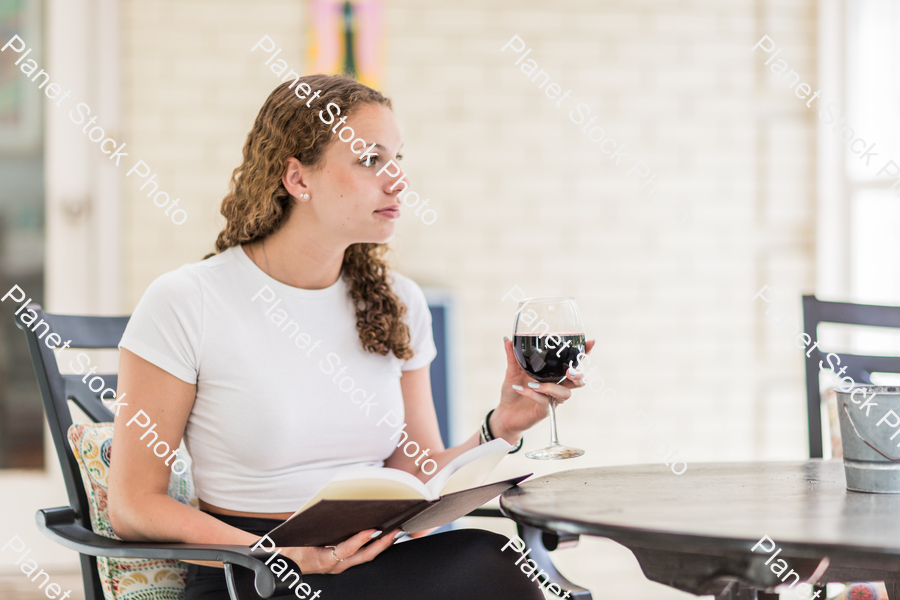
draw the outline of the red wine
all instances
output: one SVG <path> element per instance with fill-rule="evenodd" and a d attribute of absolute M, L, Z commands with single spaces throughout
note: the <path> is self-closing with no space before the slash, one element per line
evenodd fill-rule
<path fill-rule="evenodd" d="M 566 376 L 570 361 L 577 367 L 577 355 L 585 350 L 585 334 L 555 334 L 539 335 L 535 333 L 521 335 L 516 333 L 513 338 L 514 352 L 519 363 L 528 374 L 538 381 L 543 382 L 557 382 Z"/>

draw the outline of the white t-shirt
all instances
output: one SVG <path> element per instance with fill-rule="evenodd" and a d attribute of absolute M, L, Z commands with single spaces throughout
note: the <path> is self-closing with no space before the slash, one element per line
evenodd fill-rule
<path fill-rule="evenodd" d="M 414 358 L 406 361 L 365 351 L 359 338 L 354 307 L 343 277 L 325 290 L 305 290 L 283 284 L 263 273 L 238 245 L 199 263 L 186 265 L 153 281 L 137 305 L 119 345 L 184 381 L 197 385 L 196 398 L 186 426 L 185 443 L 193 461 L 192 474 L 199 498 L 216 506 L 237 511 L 267 513 L 295 511 L 342 467 L 382 466 L 397 444 L 389 439 L 403 422 L 404 408 L 400 384 L 401 371 L 418 369 L 431 363 L 436 354 L 431 327 L 431 317 L 424 295 L 414 281 L 390 271 L 391 288 L 405 305 Z M 155 402 L 161 409 L 167 400 L 159 397 Z"/>

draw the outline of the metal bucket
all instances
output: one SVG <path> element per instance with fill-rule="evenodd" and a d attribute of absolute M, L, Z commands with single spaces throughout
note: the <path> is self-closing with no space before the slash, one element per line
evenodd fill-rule
<path fill-rule="evenodd" d="M 843 450 L 843 458 L 847 487 L 851 491 L 879 493 L 900 493 L 900 404 L 900 386 L 857 385 L 845 392 L 836 390 L 838 412 Z M 877 406 L 862 407 L 868 400 Z"/>

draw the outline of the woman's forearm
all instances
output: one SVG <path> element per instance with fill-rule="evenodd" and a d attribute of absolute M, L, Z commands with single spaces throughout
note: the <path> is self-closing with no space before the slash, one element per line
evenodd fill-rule
<path fill-rule="evenodd" d="M 137 542 L 153 541 L 162 542 L 250 545 L 256 542 L 258 537 L 226 524 L 212 516 L 163 494 L 146 494 L 132 500 L 110 503 L 110 521 L 116 534 L 123 540 Z"/>
<path fill-rule="evenodd" d="M 401 469 L 411 473 L 423 481 L 428 481 L 435 473 L 443 468 L 456 457 L 477 446 L 481 443 L 479 430 L 463 443 L 456 446 L 433 453 L 429 455 L 437 464 L 437 470 L 427 475 L 422 469 L 423 464 L 416 466 L 411 459 L 405 460 L 397 460 L 404 457 L 393 456 L 385 462 L 386 467 Z M 497 410 L 503 411 L 499 406 L 491 416 L 489 426 L 495 439 L 502 438 L 514 446 L 522 436 L 522 432 L 511 431 L 503 428 L 502 412 L 498 415 Z"/>
<path fill-rule="evenodd" d="M 405 372 L 401 378 L 401 387 L 404 399 L 405 419 L 402 432 L 395 432 L 391 439 L 397 437 L 396 448 L 385 462 L 385 466 L 409 472 L 423 481 L 427 481 L 456 457 L 480 444 L 480 427 L 464 443 L 444 450 L 439 430 L 437 417 L 432 399 L 429 370 L 428 366 Z M 489 425 L 494 438 L 502 438 L 514 446 L 521 437 L 521 431 L 515 431 L 520 425 L 521 419 L 510 418 L 510 408 L 503 402 L 501 396 L 501 401 L 492 413 Z M 523 425 L 526 429 L 532 425 L 532 420 L 526 419 Z M 411 455 L 407 453 L 410 446 L 415 448 Z M 510 387 L 511 395 L 516 396 Z"/>

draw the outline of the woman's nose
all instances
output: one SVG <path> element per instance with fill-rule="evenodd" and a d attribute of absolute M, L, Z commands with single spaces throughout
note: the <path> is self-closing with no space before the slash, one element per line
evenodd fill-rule
<path fill-rule="evenodd" d="M 398 197 L 403 194 L 411 187 L 406 172 L 401 171 L 398 176 L 393 179 L 390 186 L 387 187 L 387 193 L 392 194 L 397 193 Z"/>

